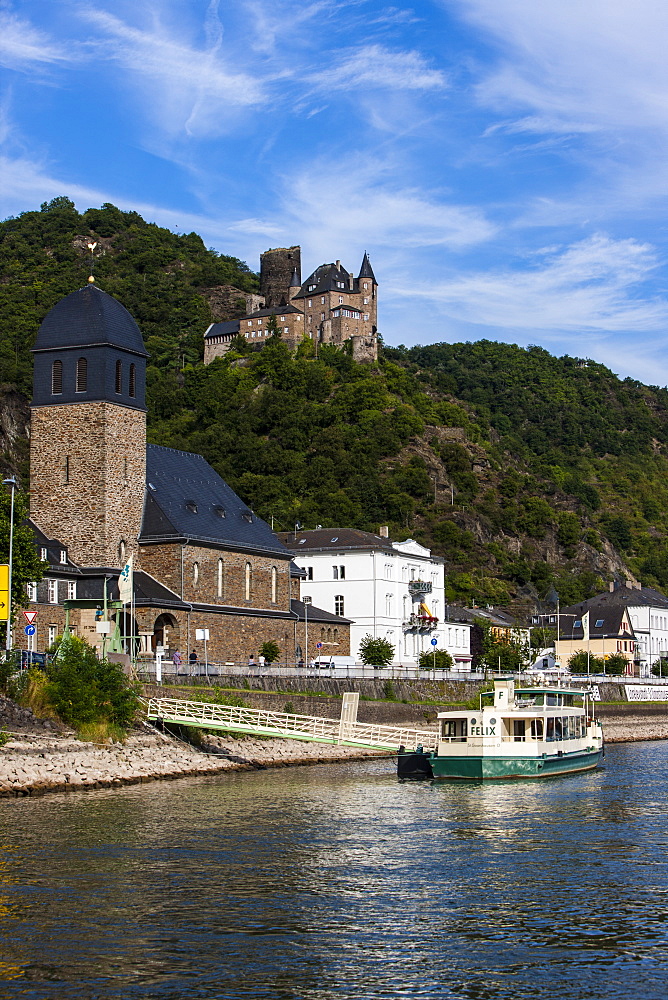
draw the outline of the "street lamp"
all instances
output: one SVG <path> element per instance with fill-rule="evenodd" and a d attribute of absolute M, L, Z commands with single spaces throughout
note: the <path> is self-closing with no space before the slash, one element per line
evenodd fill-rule
<path fill-rule="evenodd" d="M 312 598 L 306 596 L 301 599 L 304 605 L 305 617 L 305 665 L 308 669 L 308 657 L 308 607 L 312 602 Z"/>
<path fill-rule="evenodd" d="M 12 645 L 11 619 L 12 603 L 12 581 L 13 559 L 13 539 L 14 517 L 14 507 L 15 491 L 17 484 L 16 479 L 12 476 L 3 480 L 3 486 L 11 486 L 10 530 L 9 541 L 9 557 L 8 561 L 9 565 L 8 576 L 8 608 L 7 619 L 6 642 L 5 647 L 7 652 L 11 651 Z"/>

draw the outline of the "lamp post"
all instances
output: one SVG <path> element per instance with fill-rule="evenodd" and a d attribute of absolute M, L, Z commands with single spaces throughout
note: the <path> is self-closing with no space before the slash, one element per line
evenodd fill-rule
<path fill-rule="evenodd" d="M 11 617 L 12 607 L 12 581 L 13 559 L 13 539 L 14 517 L 14 507 L 15 491 L 17 484 L 15 477 L 9 477 L 3 480 L 3 486 L 11 486 L 10 528 L 9 543 L 9 557 L 8 561 L 9 565 L 8 578 L 8 610 L 7 619 L 6 642 L 5 647 L 7 652 L 11 651 L 12 645 Z"/>
<path fill-rule="evenodd" d="M 305 617 L 305 666 L 308 670 L 308 607 L 312 601 L 311 597 L 303 597 L 302 601 L 304 605 Z"/>

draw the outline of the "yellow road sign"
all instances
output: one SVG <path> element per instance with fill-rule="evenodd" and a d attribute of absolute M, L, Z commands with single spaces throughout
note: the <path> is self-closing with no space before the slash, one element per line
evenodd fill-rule
<path fill-rule="evenodd" d="M 9 613 L 9 565 L 5 564 L 0 564 L 0 621 L 7 621 Z"/>

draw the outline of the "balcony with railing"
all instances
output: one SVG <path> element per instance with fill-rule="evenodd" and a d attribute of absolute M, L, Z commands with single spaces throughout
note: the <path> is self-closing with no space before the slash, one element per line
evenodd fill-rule
<path fill-rule="evenodd" d="M 404 632 L 412 631 L 423 632 L 430 632 L 437 628 L 439 620 L 436 616 L 419 613 L 412 613 L 402 624 L 402 628 Z"/>

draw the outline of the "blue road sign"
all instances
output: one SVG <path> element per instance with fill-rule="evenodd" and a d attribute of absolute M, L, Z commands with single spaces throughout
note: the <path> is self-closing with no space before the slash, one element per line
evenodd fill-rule
<path fill-rule="evenodd" d="M 35 625 L 29 624 L 31 625 L 26 625 L 24 629 L 26 636 L 34 636 L 36 632 L 36 628 Z"/>
<path fill-rule="evenodd" d="M 319 642 L 316 644 L 316 648 L 321 649 L 323 644 L 321 643 L 323 642 Z"/>
<path fill-rule="evenodd" d="M 431 643 L 432 646 L 436 646 L 438 642 L 439 641 L 435 638 L 432 638 Z"/>

